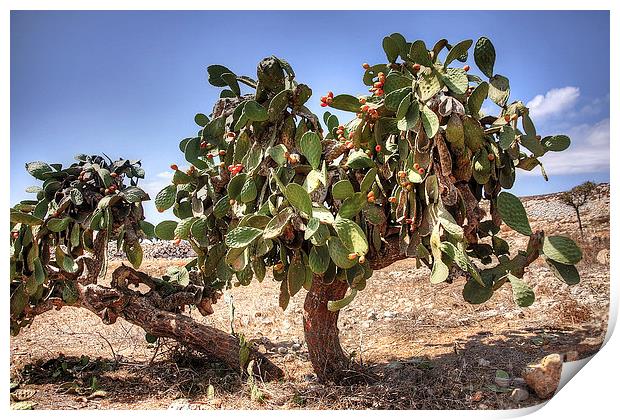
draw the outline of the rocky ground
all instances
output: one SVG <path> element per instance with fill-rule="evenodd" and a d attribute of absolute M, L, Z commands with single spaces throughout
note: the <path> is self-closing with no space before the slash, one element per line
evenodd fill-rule
<path fill-rule="evenodd" d="M 501 409 L 527 406 L 543 402 L 522 380 L 525 365 L 553 352 L 572 359 L 589 356 L 599 349 L 606 331 L 609 297 L 609 187 L 603 184 L 598 198 L 584 208 L 585 240 L 580 237 L 573 211 L 559 202 L 556 195 L 523 198 L 534 228 L 543 228 L 546 232 L 568 234 L 580 243 L 586 255 L 578 267 L 583 281 L 572 288 L 558 281 L 540 260 L 532 264 L 524 278 L 536 292 L 536 302 L 529 308 L 515 307 L 508 287 L 503 288 L 489 302 L 476 306 L 465 303 L 461 295 L 462 283 L 430 285 L 426 268 L 417 270 L 411 261 L 401 261 L 376 273 L 364 291 L 341 314 L 340 330 L 344 347 L 381 379 L 367 384 L 351 386 L 329 386 L 318 384 L 309 364 L 302 329 L 303 290 L 293 299 L 284 314 L 278 306 L 277 284 L 269 277 L 262 282 L 229 291 L 216 307 L 216 313 L 202 321 L 219 328 L 241 332 L 287 371 L 285 382 L 250 384 L 215 362 L 205 360 L 167 340 L 148 345 L 142 330 L 121 320 L 111 326 L 103 326 L 98 318 L 85 310 L 69 308 L 39 316 L 32 326 L 11 341 L 11 379 L 20 393 L 38 409 L 160 409 L 164 408 L 293 409 L 387 408 L 392 409 Z M 170 265 L 183 263 L 189 250 L 161 243 L 146 246 L 144 269 L 152 275 L 162 275 Z M 515 245 L 525 243 L 519 236 L 505 230 L 504 237 Z M 120 259 L 111 262 L 111 270 L 121 263 Z M 201 318 L 195 310 L 190 315 Z"/>

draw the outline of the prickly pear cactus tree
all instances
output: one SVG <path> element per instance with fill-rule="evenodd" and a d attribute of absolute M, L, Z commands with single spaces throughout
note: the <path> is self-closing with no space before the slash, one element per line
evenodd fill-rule
<path fill-rule="evenodd" d="M 364 289 L 374 270 L 412 256 L 417 267 L 428 266 L 431 283 L 459 280 L 463 285 L 463 296 L 471 304 L 489 300 L 495 290 L 506 284 L 512 289 L 516 305 L 531 306 L 535 294 L 522 278 L 526 267 L 541 255 L 560 279 L 572 285 L 580 280 L 574 265 L 581 259 L 581 252 L 571 239 L 533 232 L 520 199 L 505 191 L 514 185 L 517 169 L 530 171 L 538 166 L 547 178 L 539 158 L 549 152 L 560 152 L 570 145 L 568 136 L 539 136 L 523 102 L 511 100 L 509 78 L 495 72 L 495 48 L 489 39 L 466 40 L 453 45 L 443 38 L 430 49 L 420 40 L 408 43 L 401 34 L 392 34 L 382 40 L 388 63 L 365 65 L 362 80 L 370 93 L 359 96 L 328 93 L 319 100 L 322 107 L 352 112 L 351 120 L 343 123 L 328 110 L 320 121 L 305 105 L 312 93 L 308 86 L 298 83 L 289 63 L 273 56 L 259 62 L 256 81 L 217 64 L 208 68 L 209 83 L 223 90 L 210 115 L 196 114 L 197 135 L 181 140 L 179 147 L 190 166 L 186 172 L 173 165 L 174 179 L 154 199 L 159 211 L 172 208 L 179 221 L 163 221 L 154 230 L 161 239 L 189 241 L 198 256 L 185 267 L 212 292 L 263 280 L 269 267 L 273 273 L 273 280 L 280 283 L 279 301 L 283 310 L 302 287 L 308 290 L 305 303 L 305 332 L 311 360 L 320 379 L 343 380 L 349 376 L 352 365 L 338 342 L 337 313 Z M 502 222 L 529 239 L 526 250 L 512 250 L 499 233 Z M 487 98 L 498 106 L 496 115 L 483 115 L 481 108 Z M 473 59 L 482 74 L 476 75 L 465 64 L 473 50 Z"/>
<path fill-rule="evenodd" d="M 140 240 L 154 237 L 154 226 L 144 220 L 142 203 L 150 198 L 138 185 L 138 180 L 145 177 L 139 161 L 121 159 L 114 161 L 98 156 L 77 155 L 75 163 L 67 167 L 57 164 L 34 162 L 26 164 L 27 171 L 43 185 L 28 188 L 29 192 L 36 194 L 36 199 L 22 201 L 10 210 L 11 233 L 10 266 L 10 321 L 12 334 L 18 334 L 20 329 L 32 323 L 35 317 L 50 310 L 70 306 L 85 308 L 95 313 L 107 324 L 114 323 L 119 316 L 147 330 L 147 338 L 168 337 L 222 360 L 234 368 L 240 369 L 240 351 L 239 340 L 223 332 L 203 325 L 180 313 L 186 305 L 196 305 L 202 313 L 209 313 L 212 293 L 191 280 L 185 268 L 174 268 L 163 278 L 153 278 L 136 270 L 141 264 L 143 255 Z M 122 249 L 133 268 L 123 265 L 112 272 L 112 280 L 109 286 L 102 284 L 106 274 L 108 242 L 115 240 L 118 250 Z M 281 376 L 281 371 L 267 361 L 260 365 L 264 372 L 276 377 Z M 146 285 L 149 292 L 143 293 L 128 286 Z M 262 360 L 258 354 L 253 359 Z"/>

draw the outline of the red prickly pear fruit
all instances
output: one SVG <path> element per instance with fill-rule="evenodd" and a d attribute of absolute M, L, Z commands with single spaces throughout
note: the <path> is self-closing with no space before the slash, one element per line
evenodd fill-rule
<path fill-rule="evenodd" d="M 327 96 L 323 96 L 320 98 L 321 102 L 326 102 L 327 100 Z"/>
<path fill-rule="evenodd" d="M 176 238 L 174 241 L 174 245 L 179 246 L 181 242 L 181 238 Z"/>
<path fill-rule="evenodd" d="M 367 63 L 363 63 L 362 66 L 364 69 L 369 69 L 370 67 L 371 66 Z"/>
<path fill-rule="evenodd" d="M 413 70 L 417 72 L 418 71 L 420 70 L 421 66 L 420 64 L 416 63 L 413 66 Z"/>
<path fill-rule="evenodd" d="M 506 122 L 510 122 L 512 118 L 510 115 L 506 115 L 505 114 L 504 119 Z"/>
<path fill-rule="evenodd" d="M 406 176 L 406 172 L 401 170 L 401 171 L 398 172 L 398 176 L 401 178 L 405 178 Z"/>
<path fill-rule="evenodd" d="M 378 96 L 383 96 L 384 92 L 382 89 L 379 89 L 375 91 L 375 95 Z"/>
<path fill-rule="evenodd" d="M 463 68 L 464 71 L 467 72 L 470 70 L 470 66 L 469 65 L 465 65 Z"/>
<path fill-rule="evenodd" d="M 377 152 L 381 152 L 382 148 L 381 145 L 376 145 L 375 147 L 375 151 Z"/>
<path fill-rule="evenodd" d="M 176 164 L 172 164 L 171 166 L 170 164 L 170 168 L 175 171 L 178 170 L 178 166 Z"/>
<path fill-rule="evenodd" d="M 320 106 L 322 107 L 326 107 L 329 105 L 325 102 L 321 102 Z"/>
<path fill-rule="evenodd" d="M 360 264 L 364 264 L 366 260 L 365 256 L 363 255 L 361 256 L 360 256 L 358 261 L 359 261 Z"/>
<path fill-rule="evenodd" d="M 370 109 L 369 105 L 365 105 L 361 107 L 362 112 L 368 112 L 369 108 Z"/>
<path fill-rule="evenodd" d="M 218 152 L 219 156 L 224 156 L 226 155 L 226 151 L 225 150 L 221 150 Z"/>
<path fill-rule="evenodd" d="M 13 239 L 18 239 L 19 235 L 19 232 L 15 231 L 10 233 L 12 234 L 11 235 Z"/>
<path fill-rule="evenodd" d="M 418 169 L 418 173 L 421 175 L 423 175 L 425 172 L 424 168 L 419 167 L 421 168 Z"/>
<path fill-rule="evenodd" d="M 284 268 L 284 264 L 282 262 L 278 262 L 273 266 L 273 270 L 277 272 L 280 272 Z"/>
<path fill-rule="evenodd" d="M 375 82 L 373 85 L 374 88 L 379 89 L 383 87 L 383 83 L 381 82 Z"/>
<path fill-rule="evenodd" d="M 416 171 L 417 170 L 420 168 L 420 165 L 417 163 L 414 163 L 413 167 Z"/>
<path fill-rule="evenodd" d="M 391 203 L 393 203 L 393 204 L 397 202 L 397 201 L 396 197 L 392 196 L 393 197 L 389 197 L 388 201 Z"/>
<path fill-rule="evenodd" d="M 358 255 L 355 253 L 351 253 L 348 255 L 348 259 L 350 260 L 354 260 L 357 259 Z"/>
<path fill-rule="evenodd" d="M 207 147 L 207 143 L 204 141 L 203 140 L 200 144 L 200 149 L 205 149 Z"/>
<path fill-rule="evenodd" d="M 491 153 L 489 153 L 488 156 L 487 155 L 489 161 L 493 161 L 495 159 L 495 155 Z"/>
<path fill-rule="evenodd" d="M 363 105 L 364 104 L 365 104 L 367 100 L 365 99 L 367 98 L 362 97 L 360 98 L 359 99 L 359 103 Z"/>
<path fill-rule="evenodd" d="M 207 154 L 207 158 L 209 159 L 213 159 L 214 155 L 212 153 L 208 153 L 210 154 Z"/>
<path fill-rule="evenodd" d="M 113 172 L 109 175 L 113 178 L 117 178 L 118 176 L 119 175 L 115 172 Z"/>

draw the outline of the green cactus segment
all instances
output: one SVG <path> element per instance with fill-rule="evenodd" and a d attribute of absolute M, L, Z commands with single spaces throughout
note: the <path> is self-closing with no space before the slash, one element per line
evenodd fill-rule
<path fill-rule="evenodd" d="M 462 95 L 466 93 L 469 85 L 469 83 L 466 72 L 462 69 L 458 68 L 451 68 L 447 70 L 447 73 L 443 77 L 443 81 L 449 90 L 459 95 Z"/>
<path fill-rule="evenodd" d="M 334 199 L 339 200 L 344 200 L 352 196 L 355 192 L 352 185 L 350 181 L 346 180 L 341 180 L 332 185 L 332 195 Z"/>
<path fill-rule="evenodd" d="M 287 275 L 288 291 L 291 297 L 293 296 L 302 288 L 305 281 L 306 273 L 306 269 L 302 262 L 298 259 L 295 259 L 290 265 L 288 269 Z"/>
<path fill-rule="evenodd" d="M 73 258 L 68 254 L 64 252 L 60 246 L 56 246 L 55 253 L 56 262 L 61 269 L 69 273 L 74 273 L 77 271 L 78 267 Z"/>
<path fill-rule="evenodd" d="M 359 112 L 360 104 L 358 99 L 354 96 L 346 94 L 342 94 L 334 97 L 330 106 L 335 109 L 352 112 Z"/>
<path fill-rule="evenodd" d="M 367 199 L 366 195 L 360 192 L 356 192 L 350 197 L 344 200 L 338 212 L 338 217 L 350 219 L 356 216 L 362 209 L 367 203 Z"/>
<path fill-rule="evenodd" d="M 566 149 L 570 146 L 570 138 L 565 135 L 557 135 L 555 136 L 548 136 L 543 138 L 541 142 L 547 150 L 556 152 L 560 152 Z"/>
<path fill-rule="evenodd" d="M 486 82 L 481 82 L 471 93 L 471 94 L 467 100 L 467 103 L 470 113 L 475 116 L 478 116 L 485 99 L 487 98 L 489 89 L 489 84 Z"/>
<path fill-rule="evenodd" d="M 221 78 L 222 75 L 228 73 L 233 73 L 229 69 L 224 66 L 220 65 L 211 65 L 207 67 L 208 76 L 208 80 L 211 85 L 218 87 L 223 87 L 227 86 L 227 82 Z"/>
<path fill-rule="evenodd" d="M 306 157 L 313 169 L 318 169 L 320 165 L 321 159 L 322 148 L 320 139 L 318 135 L 311 131 L 307 131 L 302 137 L 300 142 L 300 146 L 302 154 Z"/>
<path fill-rule="evenodd" d="M 339 237 L 330 237 L 328 241 L 327 241 L 329 253 L 330 256 L 335 265 L 339 267 L 344 269 L 348 269 L 352 267 L 357 264 L 357 260 L 348 258 L 350 251 L 348 251 L 343 243 Z"/>
<path fill-rule="evenodd" d="M 411 104 L 411 94 L 410 92 L 403 96 L 401 101 L 396 109 L 396 113 L 395 117 L 400 125 L 400 120 L 404 119 L 407 115 Z M 408 129 L 403 129 L 398 125 L 399 130 L 404 131 Z M 387 109 L 387 102 L 386 106 Z M 387 101 L 387 97 L 386 100 Z"/>
<path fill-rule="evenodd" d="M 140 242 L 136 241 L 130 244 L 126 243 L 123 248 L 128 260 L 136 270 L 140 267 L 143 259 L 143 251 Z"/>
<path fill-rule="evenodd" d="M 134 186 L 131 186 L 126 188 L 120 192 L 120 196 L 124 198 L 128 203 L 136 203 L 150 200 L 149 195 L 145 191 L 138 187 Z M 83 201 L 83 197 L 79 191 L 75 189 L 71 191 L 71 198 L 75 205 L 81 205 Z"/>
<path fill-rule="evenodd" d="M 159 212 L 163 212 L 173 206 L 176 200 L 177 186 L 172 184 L 163 188 L 156 196 L 154 201 L 156 208 Z"/>
<path fill-rule="evenodd" d="M 227 214 L 231 207 L 230 202 L 230 198 L 226 195 L 225 195 L 216 202 L 213 208 L 213 215 L 217 218 L 222 218 Z"/>
<path fill-rule="evenodd" d="M 241 226 L 243 227 L 238 227 L 232 230 L 226 234 L 225 243 L 229 248 L 244 248 L 251 244 L 254 240 L 263 234 L 263 230 L 247 226 Z"/>
<path fill-rule="evenodd" d="M 268 119 L 268 111 L 261 105 L 255 101 L 251 100 L 246 102 L 244 106 L 242 115 L 246 116 L 248 120 L 253 121 L 259 122 L 264 121 Z"/>
<path fill-rule="evenodd" d="M 364 194 L 368 193 L 376 179 L 377 173 L 378 172 L 376 168 L 372 168 L 368 170 L 368 171 L 365 175 L 360 184 L 360 192 Z"/>
<path fill-rule="evenodd" d="M 476 119 L 469 117 L 465 117 L 463 120 L 463 128 L 465 141 L 465 145 L 471 150 L 475 152 L 479 151 L 484 145 L 484 132 L 480 124 Z"/>
<path fill-rule="evenodd" d="M 513 294 L 513 299 L 516 304 L 521 307 L 527 307 L 533 304 L 535 300 L 535 295 L 533 289 L 526 283 L 521 279 L 509 273 L 507 277 L 511 285 Z"/>
<path fill-rule="evenodd" d="M 256 198 L 258 193 L 255 181 L 251 178 L 249 176 L 244 183 L 242 187 L 238 198 L 241 202 L 246 203 L 254 201 Z"/>
<path fill-rule="evenodd" d="M 439 76 L 437 72 L 434 71 L 428 74 L 424 74 L 418 79 L 416 88 L 416 92 L 419 99 L 423 102 L 427 101 L 440 92 L 443 86 L 443 83 Z"/>
<path fill-rule="evenodd" d="M 479 69 L 488 77 L 491 78 L 494 73 L 494 67 L 496 56 L 495 48 L 492 43 L 488 38 L 484 37 L 480 37 L 477 41 L 474 50 L 474 60 Z"/>
<path fill-rule="evenodd" d="M 63 217 L 65 218 L 54 218 L 47 221 L 46 225 L 49 230 L 53 232 L 60 232 L 66 230 L 69 226 L 69 225 L 72 221 L 72 219 L 68 217 Z"/>
<path fill-rule="evenodd" d="M 464 40 L 453 46 L 450 50 L 448 54 L 444 63 L 444 67 L 447 67 L 451 62 L 464 56 L 467 54 L 469 49 L 473 43 L 473 40 Z"/>
<path fill-rule="evenodd" d="M 569 285 L 574 285 L 580 283 L 580 277 L 579 273 L 574 265 L 568 265 L 557 262 L 549 258 L 544 258 L 545 261 L 550 269 L 557 278 L 563 281 Z"/>
<path fill-rule="evenodd" d="M 524 208 L 519 198 L 507 192 L 501 192 L 497 199 L 497 204 L 499 213 L 505 223 L 514 230 L 524 235 L 528 236 L 532 234 L 532 230 Z"/>
<path fill-rule="evenodd" d="M 519 140 L 522 145 L 531 151 L 534 157 L 539 157 L 545 154 L 546 150 L 547 151 L 543 144 L 534 137 L 529 135 L 521 136 Z"/>
<path fill-rule="evenodd" d="M 347 161 L 347 165 L 352 169 L 362 169 L 369 168 L 375 166 L 375 164 L 371 158 L 367 154 L 360 150 L 356 150 L 349 154 Z"/>
<path fill-rule="evenodd" d="M 43 224 L 43 220 L 33 215 L 21 212 L 17 210 L 11 209 L 10 214 L 10 222 L 15 223 L 21 223 L 27 225 L 34 226 Z"/>
<path fill-rule="evenodd" d="M 385 98 L 385 106 L 387 110 L 393 111 L 397 111 L 400 105 L 405 98 L 410 98 L 411 91 L 411 87 L 410 86 L 396 90 L 389 93 L 386 93 Z"/>
<path fill-rule="evenodd" d="M 194 120 L 197 125 L 201 127 L 205 127 L 209 122 L 209 119 L 205 114 L 199 113 L 195 115 Z"/>
<path fill-rule="evenodd" d="M 281 166 L 286 164 L 288 160 L 287 159 L 286 154 L 288 151 L 285 145 L 281 144 L 271 147 L 267 150 L 267 154 L 277 163 Z"/>
<path fill-rule="evenodd" d="M 464 147 L 464 139 L 465 141 L 463 122 L 457 114 L 452 114 L 448 121 L 445 132 L 447 140 L 451 143 L 457 148 L 461 148 Z"/>
<path fill-rule="evenodd" d="M 417 101 L 406 104 L 406 108 L 405 115 L 398 119 L 397 124 L 397 128 L 402 131 L 409 131 L 414 129 L 419 120 L 420 116 L 420 112 L 419 105 Z M 402 111 L 401 110 L 405 105 L 401 102 L 397 113 L 397 117 L 401 115 Z M 403 101 L 410 101 L 409 97 L 405 97 Z"/>
<path fill-rule="evenodd" d="M 394 63 L 398 57 L 400 53 L 400 49 L 398 43 L 394 39 L 387 35 L 383 40 L 382 45 L 388 61 L 391 63 Z"/>
<path fill-rule="evenodd" d="M 410 77 L 402 75 L 398 73 L 391 73 L 387 75 L 383 89 L 386 95 L 392 93 L 401 92 L 401 99 L 407 93 L 411 91 L 412 81 Z M 400 98 L 395 104 L 397 106 L 400 102 Z M 393 107 L 392 110 L 396 110 Z M 386 99 L 387 102 L 387 96 Z"/>
<path fill-rule="evenodd" d="M 579 262 L 582 258 L 582 252 L 575 242 L 570 238 L 562 236 L 545 236 L 542 249 L 545 256 L 552 260 L 561 264 L 569 265 L 573 265 Z"/>
<path fill-rule="evenodd" d="M 411 44 L 409 52 L 409 58 L 416 63 L 426 67 L 432 67 L 433 65 L 424 41 L 418 40 Z"/>
<path fill-rule="evenodd" d="M 338 236 L 347 250 L 351 253 L 355 253 L 359 255 L 365 255 L 368 251 L 368 243 L 365 235 L 362 229 L 353 221 L 349 219 L 337 217 L 336 218 L 333 225 Z"/>
<path fill-rule="evenodd" d="M 342 309 L 351 303 L 354 299 L 357 293 L 357 289 L 351 289 L 350 293 L 342 299 L 335 301 L 328 301 L 327 306 L 328 310 L 332 312 L 336 312 Z"/>
<path fill-rule="evenodd" d="M 439 128 L 439 120 L 436 113 L 426 106 L 422 106 L 421 115 L 422 123 L 425 131 L 428 137 L 430 138 L 434 137 L 437 133 Z"/>
<path fill-rule="evenodd" d="M 44 162 L 37 161 L 35 162 L 30 162 L 25 165 L 26 169 L 29 174 L 37 179 L 41 180 L 45 180 L 47 178 L 46 175 L 55 171 L 51 166 Z"/>
<path fill-rule="evenodd" d="M 509 81 L 506 77 L 499 75 L 494 75 L 489 81 L 488 97 L 495 103 L 500 107 L 504 107 L 506 104 L 510 95 L 510 86 Z"/>
<path fill-rule="evenodd" d="M 515 131 L 510 125 L 504 125 L 499 133 L 499 145 L 502 150 L 507 150 L 511 147 L 514 142 L 516 137 Z"/>
<path fill-rule="evenodd" d="M 327 246 L 323 245 L 324 246 L 313 246 L 310 253 L 309 258 L 309 266 L 312 271 L 317 274 L 324 274 L 327 270 L 329 266 L 330 261 L 330 257 L 329 250 Z"/>
<path fill-rule="evenodd" d="M 196 219 L 195 217 L 190 217 L 179 221 L 174 231 L 174 239 L 182 239 L 186 240 L 189 239 L 191 228 Z"/>
<path fill-rule="evenodd" d="M 174 233 L 176 228 L 178 224 L 176 221 L 162 221 L 155 227 L 154 232 L 157 238 L 164 240 L 174 240 Z"/>
<path fill-rule="evenodd" d="M 486 149 L 482 148 L 473 156 L 473 176 L 477 183 L 482 185 L 486 184 L 489 180 L 491 176 L 491 166 Z"/>
<path fill-rule="evenodd" d="M 293 183 L 289 183 L 285 189 L 285 193 L 286 197 L 293 207 L 294 207 L 304 215 L 304 216 L 308 218 L 312 217 L 312 203 L 311 199 L 309 195 L 306 191 L 301 185 Z"/>
<path fill-rule="evenodd" d="M 277 237 L 281 235 L 284 229 L 289 222 L 291 218 L 294 214 L 293 208 L 289 207 L 285 207 L 275 216 L 269 221 L 264 230 L 263 237 L 267 239 L 272 239 Z"/>

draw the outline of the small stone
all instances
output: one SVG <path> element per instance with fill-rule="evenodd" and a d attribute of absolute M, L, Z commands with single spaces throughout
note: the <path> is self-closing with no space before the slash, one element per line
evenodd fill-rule
<path fill-rule="evenodd" d="M 478 361 L 478 365 L 484 367 L 489 367 L 491 362 L 483 358 L 480 358 Z"/>
<path fill-rule="evenodd" d="M 277 351 L 278 351 L 279 354 L 286 354 L 288 353 L 288 349 L 285 347 L 279 347 Z"/>
<path fill-rule="evenodd" d="M 528 364 L 523 372 L 523 376 L 528 386 L 534 390 L 539 398 L 544 399 L 551 397 L 555 392 L 559 384 L 562 368 L 562 359 L 559 354 L 555 353 L 546 356 L 537 363 Z"/>
<path fill-rule="evenodd" d="M 393 318 L 397 315 L 394 312 L 390 311 L 386 311 L 383 313 L 383 317 L 389 319 Z"/>
<path fill-rule="evenodd" d="M 579 360 L 579 354 L 577 351 L 573 350 L 566 352 L 565 357 L 565 361 L 568 362 L 573 362 Z"/>
<path fill-rule="evenodd" d="M 292 350 L 295 351 L 299 351 L 301 348 L 302 347 L 301 344 L 297 343 L 294 343 L 291 347 Z"/>
<path fill-rule="evenodd" d="M 529 397 L 529 393 L 526 389 L 522 388 L 515 388 L 512 392 L 510 396 L 511 400 L 515 402 L 521 402 L 527 400 Z"/>
<path fill-rule="evenodd" d="M 526 385 L 526 383 L 524 379 L 520 377 L 514 377 L 511 382 L 513 386 L 520 387 L 522 387 Z"/>
<path fill-rule="evenodd" d="M 601 249 L 597 254 L 596 258 L 598 263 L 604 265 L 609 265 L 610 261 L 610 251 L 607 249 Z"/>
<path fill-rule="evenodd" d="M 370 312 L 369 312 L 367 316 L 367 320 L 375 320 L 377 319 L 377 315 L 376 312 L 372 311 Z"/>
<path fill-rule="evenodd" d="M 404 366 L 403 365 L 401 362 L 397 361 L 392 361 L 385 367 L 388 369 L 393 370 L 400 369 Z"/>

